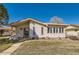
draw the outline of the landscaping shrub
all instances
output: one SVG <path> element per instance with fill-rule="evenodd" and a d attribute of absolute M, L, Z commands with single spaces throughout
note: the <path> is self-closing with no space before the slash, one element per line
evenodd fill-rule
<path fill-rule="evenodd" d="M 0 39 L 0 44 L 4 43 L 8 43 L 8 38 L 2 38 L 4 39 Z"/>
<path fill-rule="evenodd" d="M 79 37 L 77 36 L 69 36 L 70 39 L 75 40 L 79 40 Z"/>
<path fill-rule="evenodd" d="M 11 40 L 8 38 L 1 38 L 0 40 L 0 44 L 7 43 L 15 43 L 19 41 L 20 40 L 15 40 L 11 39 Z"/>

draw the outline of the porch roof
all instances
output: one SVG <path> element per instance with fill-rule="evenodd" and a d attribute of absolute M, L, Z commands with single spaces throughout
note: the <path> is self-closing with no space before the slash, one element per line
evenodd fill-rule
<path fill-rule="evenodd" d="M 13 30 L 11 28 L 7 28 L 3 27 L 0 26 L 0 30 Z"/>

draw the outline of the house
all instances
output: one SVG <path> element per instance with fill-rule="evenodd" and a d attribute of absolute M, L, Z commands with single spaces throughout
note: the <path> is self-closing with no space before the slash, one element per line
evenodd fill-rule
<path fill-rule="evenodd" d="M 66 36 L 79 36 L 79 26 L 77 25 L 69 25 L 66 29 Z"/>
<path fill-rule="evenodd" d="M 79 33 L 74 33 L 75 31 L 79 31 L 79 25 L 70 25 L 70 24 L 54 24 L 54 23 L 43 23 L 43 22 L 40 22 L 34 19 L 29 18 L 16 22 L 10 24 L 11 26 L 16 28 L 16 34 L 18 37 L 25 37 L 25 38 L 47 38 L 48 37 L 48 38 L 57 38 L 57 37 L 62 37 L 63 38 L 63 37 L 66 37 L 68 35 L 72 34 L 72 33 L 76 35 L 79 34 Z M 74 28 L 77 28 L 77 30 L 76 29 L 73 29 L 69 27 L 74 27 Z M 71 30 L 70 29 L 71 29 Z M 71 31 L 72 30 L 72 31 Z M 73 31 L 74 31 L 74 32 Z M 70 33 L 71 32 L 71 33 Z"/>
<path fill-rule="evenodd" d="M 11 35 L 11 31 L 14 31 L 10 28 L 12 27 L 4 26 L 0 26 L 0 35 L 3 36 L 10 36 Z"/>

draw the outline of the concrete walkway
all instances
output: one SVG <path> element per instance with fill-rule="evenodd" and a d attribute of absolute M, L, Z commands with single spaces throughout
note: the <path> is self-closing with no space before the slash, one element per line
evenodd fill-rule
<path fill-rule="evenodd" d="M 16 43 L 14 44 L 9 48 L 1 53 L 0 54 L 1 55 L 9 55 L 13 53 L 20 45 L 24 43 L 25 42 L 19 42 L 21 43 Z"/>

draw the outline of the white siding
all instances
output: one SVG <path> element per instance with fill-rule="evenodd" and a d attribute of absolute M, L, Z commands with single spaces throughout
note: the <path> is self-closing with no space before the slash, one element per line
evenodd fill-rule
<path fill-rule="evenodd" d="M 78 32 L 76 31 L 67 31 L 66 34 L 68 36 L 78 36 Z"/>
<path fill-rule="evenodd" d="M 36 23 L 35 24 L 31 23 L 30 22 L 30 27 L 29 25 L 30 30 L 29 34 L 30 38 L 35 37 L 40 37 L 38 38 L 46 37 L 47 29 L 46 27 Z M 33 35 L 33 27 L 35 27 L 35 35 Z M 43 27 L 43 36 L 41 33 L 41 27 Z"/>
<path fill-rule="evenodd" d="M 48 33 L 48 27 L 42 25 L 37 23 L 34 23 L 30 22 L 29 25 L 29 27 L 25 26 L 27 25 L 23 26 L 18 26 L 17 29 L 17 36 L 19 37 L 23 37 L 23 29 L 21 30 L 20 28 L 29 28 L 29 38 L 37 37 L 40 38 L 46 37 L 45 38 L 47 37 L 52 38 L 61 37 L 65 37 L 65 27 L 64 29 L 63 27 L 64 31 L 63 33 L 59 33 L 59 27 L 57 27 L 58 31 L 58 33 L 54 33 L 53 30 L 53 25 L 52 28 L 52 33 Z M 33 27 L 35 27 L 35 36 L 33 33 Z M 43 26 L 43 36 L 41 33 L 41 29 Z M 61 25 L 60 27 L 62 27 Z M 54 27 L 55 27 L 55 26 L 54 25 Z"/>
<path fill-rule="evenodd" d="M 30 32 L 29 33 L 31 39 L 32 37 L 36 37 L 36 36 L 40 38 L 42 38 L 42 37 L 56 38 L 56 37 L 65 37 L 65 28 L 63 33 L 53 33 L 53 29 L 52 29 L 52 33 L 48 33 L 47 31 L 49 30 L 47 30 L 47 27 L 44 26 L 36 23 L 34 25 L 33 23 L 30 23 Z M 33 27 L 35 27 L 35 33 L 36 33 L 36 35 L 33 35 Z M 43 35 L 41 34 L 41 27 L 43 27 Z M 52 28 L 54 28 L 52 27 Z"/>

